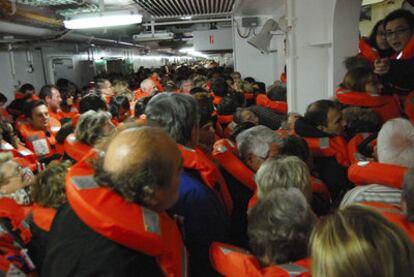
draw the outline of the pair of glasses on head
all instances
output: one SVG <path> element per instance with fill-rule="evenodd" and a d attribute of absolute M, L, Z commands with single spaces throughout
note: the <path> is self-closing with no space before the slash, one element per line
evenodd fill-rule
<path fill-rule="evenodd" d="M 409 31 L 411 31 L 411 28 L 407 27 L 407 28 L 398 29 L 394 31 L 386 31 L 385 33 L 385 37 L 388 38 L 395 36 L 393 35 L 397 36 L 400 36 L 406 32 Z"/>

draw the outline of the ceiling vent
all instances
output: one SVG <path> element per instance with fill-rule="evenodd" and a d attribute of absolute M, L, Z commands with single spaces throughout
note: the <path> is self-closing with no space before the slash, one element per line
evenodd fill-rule
<path fill-rule="evenodd" d="M 183 16 L 212 15 L 227 15 L 232 13 L 233 11 L 235 0 L 171 0 L 157 1 L 139 0 L 134 1 L 143 9 L 149 14 L 154 17 L 179 17 Z"/>

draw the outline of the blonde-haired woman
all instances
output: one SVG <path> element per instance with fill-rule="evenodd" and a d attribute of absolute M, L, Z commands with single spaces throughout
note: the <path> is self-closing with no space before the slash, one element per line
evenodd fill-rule
<path fill-rule="evenodd" d="M 320 221 L 315 228 L 311 236 L 310 247 L 312 262 L 312 277 L 355 277 L 359 276 L 392 277 L 396 276 L 401 277 L 405 277 L 414 276 L 414 249 L 412 244 L 406 234 L 395 225 L 389 222 L 378 213 L 365 207 L 355 205 L 351 205 L 328 216 Z"/>

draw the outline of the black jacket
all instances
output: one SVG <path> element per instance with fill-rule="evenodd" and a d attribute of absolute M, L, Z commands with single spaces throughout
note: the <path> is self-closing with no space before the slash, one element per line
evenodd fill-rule
<path fill-rule="evenodd" d="M 45 258 L 41 274 L 42 277 L 55 276 L 61 277 L 103 276 L 135 276 L 163 276 L 155 258 L 143 254 L 132 249 L 127 248 L 95 232 L 82 222 L 72 209 L 69 204 L 64 204 L 57 213 L 51 229 Z"/>

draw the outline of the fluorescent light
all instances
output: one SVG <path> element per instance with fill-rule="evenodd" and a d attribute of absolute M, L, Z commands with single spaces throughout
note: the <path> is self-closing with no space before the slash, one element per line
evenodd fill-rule
<path fill-rule="evenodd" d="M 96 13 L 92 13 L 75 15 L 71 17 L 64 21 L 64 26 L 68 29 L 85 29 L 106 27 L 128 25 L 133 24 L 137 24 L 142 22 L 142 15 L 137 13 L 136 11 L 126 10 L 122 11 L 117 11 Z"/>
<path fill-rule="evenodd" d="M 206 55 L 198 51 L 197 51 L 193 48 L 182 48 L 178 51 L 181 53 L 185 53 L 189 55 L 195 57 L 199 57 L 206 58 L 209 56 L 207 55 Z"/>

